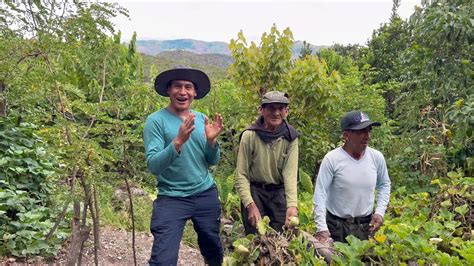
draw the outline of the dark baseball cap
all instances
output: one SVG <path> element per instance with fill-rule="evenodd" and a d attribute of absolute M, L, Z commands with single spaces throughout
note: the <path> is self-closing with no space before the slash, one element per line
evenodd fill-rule
<path fill-rule="evenodd" d="M 288 94 L 286 93 L 281 92 L 277 91 L 272 91 L 268 92 L 263 95 L 261 104 L 264 105 L 262 104 L 278 103 L 289 104 Z"/>
<path fill-rule="evenodd" d="M 378 122 L 371 121 L 368 115 L 358 110 L 354 110 L 347 113 L 342 117 L 340 124 L 343 131 L 350 130 L 361 130 L 366 128 L 370 126 L 378 126 L 382 125 Z"/>

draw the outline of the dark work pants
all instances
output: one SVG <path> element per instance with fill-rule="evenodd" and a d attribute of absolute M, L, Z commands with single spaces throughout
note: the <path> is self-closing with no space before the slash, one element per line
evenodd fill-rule
<path fill-rule="evenodd" d="M 158 196 L 154 203 L 150 229 L 154 237 L 153 245 L 149 262 L 150 265 L 177 265 L 179 247 L 186 221 L 191 218 L 198 237 L 198 242 L 202 256 L 209 265 L 221 265 L 223 260 L 223 251 L 219 236 L 221 208 L 217 192 L 217 188 L 214 186 L 203 192 L 187 197 L 180 197 Z"/>
<path fill-rule="evenodd" d="M 334 241 L 347 243 L 346 239 L 345 239 L 348 235 L 352 235 L 362 240 L 368 240 L 369 234 L 369 224 L 371 220 L 371 215 L 363 217 L 349 218 L 341 218 L 332 214 L 328 211 L 326 214 L 326 220 L 327 224 L 331 237 Z"/>
<path fill-rule="evenodd" d="M 285 223 L 286 213 L 287 207 L 285 194 L 285 190 L 283 184 L 276 187 L 269 186 L 264 188 L 250 184 L 251 195 L 253 200 L 260 212 L 262 218 L 267 215 L 270 219 L 270 227 L 271 227 L 278 232 L 283 232 L 283 226 Z M 251 225 L 248 219 L 248 212 L 246 206 L 241 205 L 241 210 L 243 223 L 245 230 L 245 234 L 256 234 L 257 232 L 256 228 Z"/>

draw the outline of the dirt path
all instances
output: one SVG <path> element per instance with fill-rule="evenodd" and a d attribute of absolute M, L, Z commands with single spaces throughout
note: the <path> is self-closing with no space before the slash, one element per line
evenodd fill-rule
<path fill-rule="evenodd" d="M 101 228 L 101 249 L 98 256 L 100 265 L 134 265 L 132 245 L 132 233 L 124 230 L 120 230 L 109 228 Z M 136 233 L 135 243 L 137 262 L 138 265 L 146 265 L 149 258 L 153 240 L 153 236 L 149 233 L 141 232 Z M 204 265 L 203 259 L 199 251 L 193 248 L 181 244 L 179 254 L 178 265 Z M 93 243 L 92 239 L 87 242 L 87 247 L 84 253 L 83 262 L 84 265 L 94 265 Z M 66 254 L 63 254 L 63 260 Z M 64 261 L 59 260 L 60 263 Z"/>
<path fill-rule="evenodd" d="M 131 232 L 106 227 L 101 229 L 101 235 L 100 239 L 101 245 L 101 249 L 98 255 L 99 265 L 134 265 L 132 246 L 132 236 Z M 135 240 L 137 263 L 139 265 L 147 265 L 150 254 L 153 238 L 150 233 L 138 232 Z M 181 244 L 179 254 L 178 265 L 205 265 L 199 250 Z M 82 260 L 82 265 L 94 265 L 93 236 L 87 241 Z M 35 261 L 29 261 L 29 264 L 42 265 L 51 263 L 64 265 L 66 261 L 67 250 L 63 249 L 59 255 L 51 262 L 46 262 L 37 257 Z M 27 263 L 18 263 L 12 257 L 3 261 L 0 258 L 0 265 L 24 265 Z"/>

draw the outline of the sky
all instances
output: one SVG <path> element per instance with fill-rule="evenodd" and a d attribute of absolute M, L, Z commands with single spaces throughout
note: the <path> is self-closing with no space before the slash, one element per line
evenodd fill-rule
<path fill-rule="evenodd" d="M 156 39 L 157 40 L 192 39 L 208 41 L 221 41 L 229 43 L 231 39 L 236 39 L 238 32 L 242 31 L 248 41 L 254 41 L 259 44 L 261 35 L 265 32 L 269 32 L 274 23 L 280 32 L 289 26 L 293 34 L 294 40 L 306 41 L 314 45 L 353 44 L 366 44 L 371 37 L 373 30 L 378 29 L 382 23 L 388 22 L 392 12 L 392 0 L 324 0 L 253 0 L 206 0 L 143 0 L 139 1 L 117 0 L 115 2 L 128 9 L 130 18 L 122 17 L 113 19 L 117 29 L 121 30 L 123 41 L 128 41 L 135 30 L 138 40 Z M 415 5 L 419 5 L 421 1 L 409 0 L 402 0 L 397 13 L 405 20 L 414 12 Z"/>

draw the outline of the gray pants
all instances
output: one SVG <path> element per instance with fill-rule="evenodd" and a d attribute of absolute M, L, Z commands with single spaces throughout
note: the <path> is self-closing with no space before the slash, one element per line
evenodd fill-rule
<path fill-rule="evenodd" d="M 342 218 L 334 215 L 327 211 L 326 216 L 326 220 L 331 237 L 334 241 L 347 243 L 346 239 L 345 239 L 348 235 L 352 235 L 362 240 L 368 240 L 369 234 L 369 224 L 371 220 L 371 215 L 363 217 L 349 218 Z"/>

